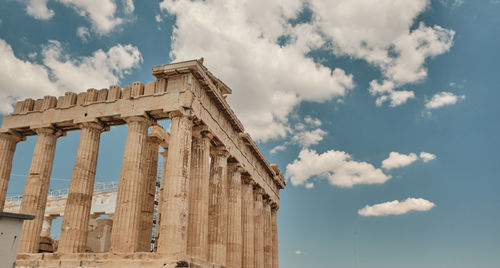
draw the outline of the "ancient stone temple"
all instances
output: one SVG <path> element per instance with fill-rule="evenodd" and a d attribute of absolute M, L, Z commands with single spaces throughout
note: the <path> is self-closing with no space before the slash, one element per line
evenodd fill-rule
<path fill-rule="evenodd" d="M 20 213 L 34 215 L 34 220 L 24 222 L 20 242 L 16 266 L 21 267 L 264 267 L 278 267 L 277 212 L 279 208 L 279 190 L 285 188 L 284 178 L 277 166 L 269 164 L 224 99 L 233 91 L 204 67 L 200 59 L 154 67 L 152 71 L 157 80 L 146 83 L 134 82 L 132 86 L 112 86 L 108 89 L 91 89 L 79 94 L 69 92 L 60 97 L 47 96 L 39 100 L 27 99 L 17 103 L 13 114 L 5 116 L 0 131 L 0 210 L 4 210 L 7 189 L 16 145 L 28 136 L 37 135 L 36 142 L 23 196 L 18 205 Z M 94 184 L 101 134 L 118 125 L 128 125 L 128 131 L 119 182 L 115 196 L 116 204 L 112 211 L 104 211 L 110 216 L 96 225 L 96 218 L 100 211 L 93 206 Z M 69 189 L 65 197 L 64 209 L 56 213 L 63 216 L 60 237 L 51 250 L 42 250 L 43 238 L 50 235 L 51 214 L 46 213 L 50 180 L 57 140 L 68 131 L 80 131 L 80 137 Z M 169 133 L 157 123 L 161 120 L 171 120 Z M 100 234 L 99 247 L 89 246 L 96 237 L 94 231 Z M 157 174 L 158 161 L 161 157 L 163 165 L 161 174 Z"/>

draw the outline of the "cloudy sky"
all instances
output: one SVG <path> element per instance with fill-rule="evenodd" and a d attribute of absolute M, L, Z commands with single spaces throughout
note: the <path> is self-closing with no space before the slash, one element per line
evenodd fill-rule
<path fill-rule="evenodd" d="M 275 162 L 286 173 L 287 187 L 281 194 L 281 207 L 279 215 L 280 255 L 281 267 L 477 267 L 500 267 L 500 207 L 499 122 L 500 2 L 496 0 L 377 0 L 296 0 L 208 1 L 58 0 L 5 0 L 0 2 L 0 114 L 11 113 L 16 100 L 62 94 L 67 91 L 80 92 L 90 88 L 103 88 L 113 84 L 128 85 L 135 81 L 152 81 L 151 67 L 171 62 L 204 57 L 206 66 L 234 90 L 228 101 L 270 162 Z M 123 125 L 103 134 L 96 181 L 118 180 L 127 129 Z M 72 132 L 58 140 L 51 189 L 68 187 L 80 133 Z M 31 137 L 17 147 L 8 195 L 22 194 L 35 139 Z M 55 227 L 52 235 L 59 236 Z"/>

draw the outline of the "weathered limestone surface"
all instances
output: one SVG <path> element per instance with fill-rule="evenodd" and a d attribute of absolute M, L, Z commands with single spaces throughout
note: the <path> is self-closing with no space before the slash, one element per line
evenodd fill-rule
<path fill-rule="evenodd" d="M 278 236 L 277 215 L 277 210 L 278 210 L 276 206 L 272 206 L 271 211 L 272 231 L 272 254 L 273 262 L 272 260 L 273 265 L 272 266 L 273 268 L 277 268 L 279 267 L 278 248 Z"/>
<path fill-rule="evenodd" d="M 40 234 L 41 237 L 50 237 L 51 233 L 52 222 L 55 217 L 49 216 L 45 216 L 43 222 L 42 226 L 42 230 Z"/>
<path fill-rule="evenodd" d="M 242 252 L 243 248 L 242 241 L 242 195 L 241 174 L 242 170 L 238 163 L 234 162 L 230 162 L 228 165 L 228 207 L 227 226 L 228 230 L 227 243 L 227 261 L 226 263 L 227 267 L 232 268 L 242 267 Z"/>
<path fill-rule="evenodd" d="M 263 196 L 264 192 L 261 187 L 256 187 L 254 192 L 255 196 L 254 201 L 254 234 L 254 268 L 264 268 L 264 221 L 263 200 Z"/>
<path fill-rule="evenodd" d="M 16 147 L 17 143 L 21 140 L 21 137 L 17 135 L 9 133 L 0 133 L 0 211 L 3 211 L 5 202 L 7 189 L 10 177 L 12 166 L 12 162 Z"/>
<path fill-rule="evenodd" d="M 71 253 L 84 252 L 87 238 L 90 210 L 91 210 L 93 190 L 98 157 L 99 146 L 101 133 L 104 128 L 102 125 L 95 123 L 82 123 L 81 129 L 80 139 L 69 189 L 61 231 L 58 252 L 67 253 Z"/>
<path fill-rule="evenodd" d="M 116 252 L 135 252 L 139 250 L 139 240 L 141 208 L 143 199 L 142 194 L 147 171 L 143 155 L 146 154 L 149 121 L 143 117 L 133 117 L 128 119 L 128 133 L 125 148 L 119 187 L 112 232 L 111 241 L 111 251 Z"/>
<path fill-rule="evenodd" d="M 250 268 L 254 267 L 254 256 L 255 252 L 254 247 L 255 242 L 254 235 L 254 220 L 255 216 L 254 207 L 254 202 L 253 183 L 249 176 L 243 175 L 241 183 L 242 189 L 242 240 L 243 246 L 242 255 L 242 268 Z"/>
<path fill-rule="evenodd" d="M 272 267 L 273 263 L 272 248 L 272 241 L 273 237 L 272 233 L 271 214 L 271 208 L 269 199 L 266 198 L 264 201 L 263 208 L 264 212 L 263 214 L 264 230 L 263 228 L 264 236 L 264 267 Z"/>
<path fill-rule="evenodd" d="M 204 128 L 198 127 L 193 130 L 192 144 L 191 169 L 190 179 L 189 202 L 188 247 L 187 254 L 207 261 L 208 253 L 208 236 L 209 184 L 210 169 L 209 165 L 210 159 L 210 137 Z"/>
<path fill-rule="evenodd" d="M 222 147 L 213 150 L 210 176 L 209 195 L 209 233 L 208 237 L 209 251 L 209 261 L 226 266 L 227 236 L 227 165 L 227 160 L 229 155 L 226 149 Z"/>
<path fill-rule="evenodd" d="M 45 209 L 49 186 L 50 177 L 52 169 L 57 138 L 61 133 L 51 128 L 41 128 L 36 130 L 38 136 L 33 154 L 29 173 L 26 181 L 21 208 L 21 213 L 35 216 L 34 220 L 24 221 L 20 241 L 18 252 L 25 253 L 34 253 L 38 252 L 41 231 L 43 223 Z"/>
<path fill-rule="evenodd" d="M 172 256 L 181 256 L 186 255 L 187 247 L 188 211 L 188 197 L 191 157 L 192 130 L 193 124 L 192 120 L 183 114 L 178 114 L 173 117 L 171 121 L 171 129 L 170 142 L 166 164 L 166 170 L 163 175 L 160 188 L 162 192 L 161 209 L 162 220 L 161 220 L 159 241 L 157 252 Z"/>

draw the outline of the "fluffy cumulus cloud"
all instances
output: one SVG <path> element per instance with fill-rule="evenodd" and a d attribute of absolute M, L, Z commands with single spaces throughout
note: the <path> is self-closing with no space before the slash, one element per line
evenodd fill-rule
<path fill-rule="evenodd" d="M 44 20 L 46 20 L 52 18 L 54 14 L 54 11 L 48 8 L 47 5 L 48 0 L 24 0 L 26 1 L 21 1 L 26 4 L 26 12 L 31 16 L 37 19 Z"/>
<path fill-rule="evenodd" d="M 298 158 L 292 163 L 287 165 L 286 172 L 286 176 L 293 185 L 303 185 L 309 183 L 313 179 L 327 179 L 331 185 L 342 187 L 351 187 L 360 184 L 380 184 L 385 182 L 392 177 L 386 174 L 380 169 L 375 167 L 371 164 L 364 162 L 360 162 L 353 160 L 351 156 L 345 152 L 332 150 L 319 154 L 315 150 L 303 149 L 300 153 Z"/>
<path fill-rule="evenodd" d="M 407 155 L 396 152 L 391 152 L 388 158 L 382 161 L 382 167 L 386 170 L 408 166 L 420 159 L 425 163 L 435 159 L 436 155 L 429 153 L 425 152 L 421 152 L 419 156 L 418 157 L 416 153 L 411 153 Z"/>
<path fill-rule="evenodd" d="M 388 158 L 382 161 L 382 168 L 389 170 L 395 168 L 397 168 L 407 166 L 418 160 L 418 156 L 414 153 L 411 153 L 407 155 L 398 153 L 399 152 L 391 152 Z"/>
<path fill-rule="evenodd" d="M 91 56 L 73 58 L 65 51 L 60 43 L 56 41 L 51 41 L 42 49 L 42 65 L 22 60 L 16 57 L 10 45 L 0 38 L 0 113 L 8 113 L 13 111 L 12 104 L 17 100 L 27 98 L 40 98 L 46 95 L 60 95 L 67 91 L 79 92 L 91 88 L 100 88 L 115 84 L 125 75 L 142 62 L 142 56 L 138 49 L 131 45 L 116 45 L 107 51 L 97 50 Z M 18 78 L 22 75 L 23 79 Z"/>
<path fill-rule="evenodd" d="M 302 131 L 298 132 L 294 137 L 293 135 L 292 141 L 297 143 L 301 145 L 303 147 L 308 147 L 319 143 L 327 133 L 323 130 L 318 128 L 318 129 L 313 130 L 309 131 Z"/>
<path fill-rule="evenodd" d="M 333 70 L 315 62 L 305 54 L 313 49 L 324 44 L 319 34 L 308 24 L 302 24 L 292 27 L 288 22 L 288 18 L 294 18 L 301 9 L 303 3 L 299 0 L 283 2 L 279 1 L 223 1 L 219 0 L 201 1 L 177 1 L 165 0 L 160 5 L 163 10 L 176 16 L 171 55 L 174 60 L 184 60 L 203 57 L 208 68 L 235 90 L 229 100 L 253 138 L 264 141 L 272 138 L 285 137 L 288 133 L 288 117 L 293 108 L 302 101 L 322 102 L 345 95 L 347 91 L 353 87 L 353 76 L 338 68 Z M 290 37 L 286 45 L 280 45 L 277 40 L 285 35 Z"/>
<path fill-rule="evenodd" d="M 456 104 L 457 102 L 465 100 L 465 95 L 456 95 L 450 92 L 440 92 L 436 94 L 431 98 L 431 99 L 426 102 L 425 107 L 428 110 L 436 109 L 444 106 L 448 106 Z"/>
<path fill-rule="evenodd" d="M 88 19 L 92 25 L 92 29 L 99 34 L 106 34 L 125 21 L 125 17 L 133 12 L 135 8 L 133 0 L 88 0 L 84 1 L 76 0 L 53 0 L 57 2 L 75 10 L 79 15 Z M 48 0 L 19 0 L 26 4 L 26 10 L 28 14 L 37 19 L 51 19 L 54 15 L 54 11 L 47 7 Z M 119 15 L 117 8 L 118 4 L 122 7 Z"/>
<path fill-rule="evenodd" d="M 436 155 L 432 154 L 433 153 L 421 152 L 420 155 L 419 155 L 423 162 L 426 163 L 435 159 L 436 159 Z"/>
<path fill-rule="evenodd" d="M 415 97 L 414 92 L 400 87 L 423 80 L 427 76 L 426 60 L 449 50 L 452 45 L 454 32 L 436 25 L 430 26 L 421 23 L 412 28 L 416 18 L 429 6 L 430 0 L 418 0 L 407 2 L 388 0 L 374 1 L 352 0 L 291 0 L 286 2 L 278 0 L 230 1 L 214 0 L 200 1 L 178 0 L 163 0 L 160 4 L 161 10 L 176 17 L 172 42 L 171 56 L 173 60 L 185 60 L 205 57 L 205 65 L 235 90 L 229 100 L 253 137 L 263 141 L 273 138 L 285 137 L 289 128 L 288 117 L 293 108 L 303 101 L 321 102 L 344 96 L 354 85 L 353 76 L 338 68 L 331 69 L 309 57 L 309 52 L 320 49 L 339 55 L 365 60 L 381 70 L 382 76 L 373 82 L 370 91 L 376 97 L 379 105 L 389 100 L 390 106 L 398 106 Z M 307 8 L 313 16 L 304 20 L 300 15 Z"/>
<path fill-rule="evenodd" d="M 411 211 L 427 211 L 433 208 L 435 205 L 434 203 L 424 199 L 420 198 L 408 198 L 407 200 L 401 201 L 396 200 L 373 205 L 372 206 L 368 205 L 358 211 L 358 214 L 362 216 L 377 216 L 398 215 L 405 214 Z"/>

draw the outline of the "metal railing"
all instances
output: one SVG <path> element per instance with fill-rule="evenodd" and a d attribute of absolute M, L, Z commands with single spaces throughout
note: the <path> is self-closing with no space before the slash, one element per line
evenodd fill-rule
<path fill-rule="evenodd" d="M 111 192 L 117 191 L 118 189 L 118 181 L 112 181 L 108 182 L 96 182 L 94 185 L 94 193 Z M 68 188 L 64 189 L 49 190 L 48 197 L 50 199 L 60 199 L 66 197 L 68 193 Z M 6 199 L 7 202 L 18 202 L 22 200 L 22 195 L 14 195 L 12 196 L 7 196 Z"/>

